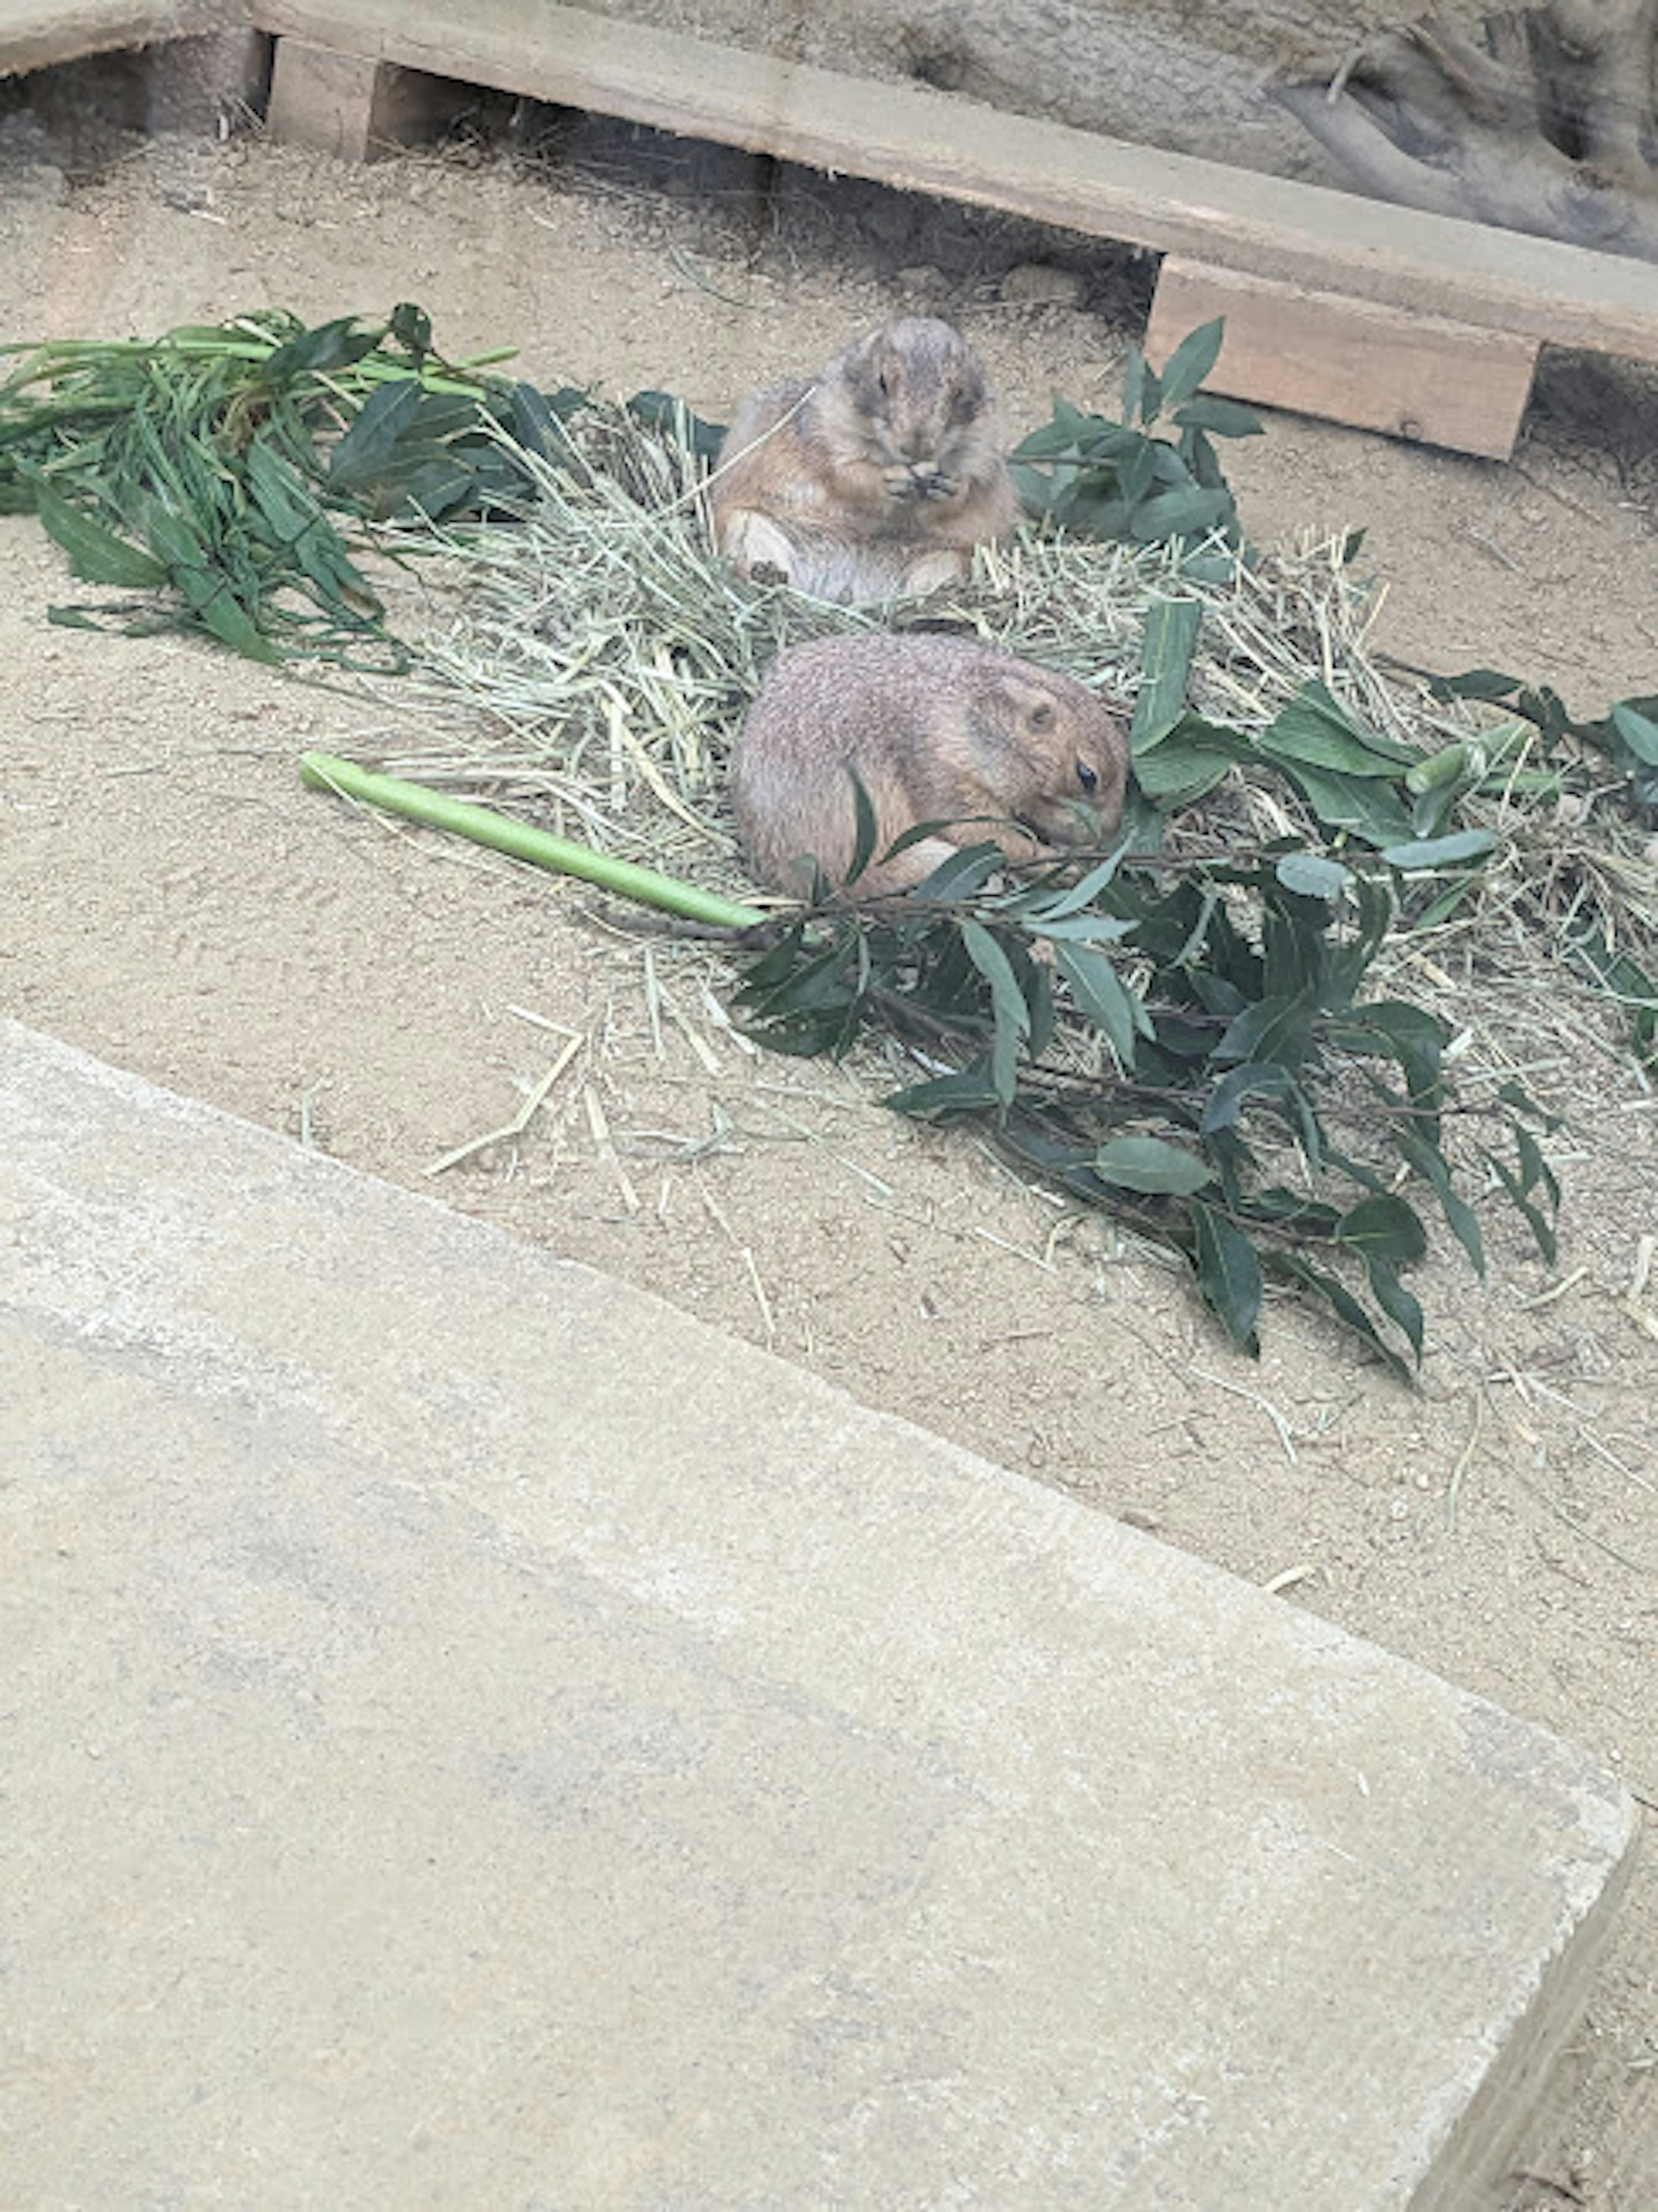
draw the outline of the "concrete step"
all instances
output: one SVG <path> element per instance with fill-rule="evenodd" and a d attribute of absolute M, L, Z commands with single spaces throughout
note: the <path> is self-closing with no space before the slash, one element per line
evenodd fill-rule
<path fill-rule="evenodd" d="M 0 2199 L 8 2204 L 476 2207 L 996 2204 L 1316 2212 L 1479 2205 L 1576 2012 L 1633 1847 L 1631 1802 L 1570 1746 L 1157 1542 L 887 1417 L 639 1293 L 33 1036 L 0 1024 L 0 1486 L 9 1559 L 2 1578 Z"/>

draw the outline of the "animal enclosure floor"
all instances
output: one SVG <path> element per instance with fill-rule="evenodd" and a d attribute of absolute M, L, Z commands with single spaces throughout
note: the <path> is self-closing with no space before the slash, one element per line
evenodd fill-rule
<path fill-rule="evenodd" d="M 299 787 L 301 750 L 362 750 L 398 729 L 396 698 L 301 684 L 176 638 L 133 641 L 49 628 L 47 607 L 83 595 L 32 520 L 1 520 L 0 1007 L 96 1054 L 651 1289 L 935 1430 L 1260 1583 L 1463 1686 L 1573 1737 L 1658 1798 L 1656 1345 L 1622 1307 L 1641 1237 L 1658 1233 L 1658 1118 L 1618 1056 L 1594 1043 L 1526 1079 L 1569 1087 L 1581 1110 L 1557 1148 L 1567 1188 L 1559 1267 L 1546 1271 L 1492 1211 L 1488 1284 L 1442 1255 L 1421 1272 L 1432 1344 L 1420 1392 L 1406 1394 L 1292 1308 L 1272 1307 L 1258 1367 L 1230 1355 L 1179 1279 L 1093 1225 L 1071 1231 L 966 1142 L 896 1122 L 850 1074 L 752 1055 L 722 1025 L 685 954 L 652 956 L 669 995 L 654 1030 L 641 981 L 646 947 L 590 920 L 586 896 L 362 819 Z M 152 332 L 270 303 L 316 319 L 419 300 L 452 354 L 513 343 L 534 381 L 666 387 L 720 418 L 750 384 L 822 361 L 854 330 L 916 304 L 954 317 L 990 361 L 1016 434 L 1046 417 L 1054 390 L 1088 406 L 1114 404 L 1121 337 L 1090 313 L 1005 299 L 996 274 L 942 276 L 899 215 L 842 236 L 831 211 L 743 246 L 743 205 L 658 194 L 621 171 L 576 180 L 410 158 L 352 171 L 258 143 L 159 141 L 106 167 L 0 166 L 0 334 L 17 337 Z M 1535 428 L 1507 469 L 1282 419 L 1227 457 L 1253 537 L 1363 526 L 1365 562 L 1388 586 L 1376 639 L 1402 658 L 1447 670 L 1482 663 L 1553 684 L 1579 709 L 1658 687 L 1658 426 L 1629 410 L 1597 430 L 1582 409 Z M 1512 2203 L 1538 2212 L 1568 2187 L 1599 2212 L 1658 2203 L 1658 1889 L 1650 1854 L 1637 1871 L 1556 2112 L 1542 2116 Z M 428 1164 L 512 1117 L 561 1047 L 527 1012 L 586 1040 L 523 1143 L 432 1178 Z"/>

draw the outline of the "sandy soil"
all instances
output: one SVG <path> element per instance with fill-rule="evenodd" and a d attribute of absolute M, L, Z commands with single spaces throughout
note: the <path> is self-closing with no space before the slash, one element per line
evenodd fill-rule
<path fill-rule="evenodd" d="M 1157 1533 L 1588 1745 L 1658 1804 L 1657 1347 L 1622 1306 L 1641 1237 L 1658 1231 L 1658 1120 L 1618 1055 L 1589 1039 L 1527 1078 L 1575 1099 L 1560 1266 L 1546 1271 L 1491 1209 L 1493 1268 L 1484 1288 L 1445 1260 L 1424 1271 L 1434 1344 L 1418 1391 L 1397 1387 L 1296 1309 L 1274 1307 L 1259 1366 L 1230 1356 L 1177 1276 L 1023 1191 L 971 1145 L 897 1123 L 847 1074 L 758 1057 L 732 1035 L 691 961 L 599 927 L 580 895 L 386 828 L 300 790 L 293 761 L 307 744 L 369 751 L 389 733 L 386 707 L 252 669 L 195 643 L 94 637 L 47 627 L 46 607 L 76 594 L 33 523 L 0 520 L 0 975 L 3 1009 L 96 1053 L 651 1288 L 892 1408 Z M 1046 416 L 1050 390 L 1097 404 L 1114 393 L 1120 339 L 1102 313 L 1144 291 L 1143 274 L 1073 257 L 1084 305 L 1033 306 L 1002 295 L 1000 270 L 1032 246 L 993 228 L 975 245 L 866 193 L 852 222 L 823 185 L 766 214 L 732 178 L 647 178 L 612 160 L 595 179 L 411 158 L 353 172 L 252 143 L 164 141 L 73 177 L 27 159 L 0 168 L 0 335 L 145 333 L 272 302 L 315 319 L 421 300 L 452 352 L 513 342 L 536 381 L 670 387 L 717 416 L 757 374 L 817 362 L 853 330 L 916 299 L 956 317 L 993 362 L 1017 429 Z M 1585 707 L 1658 686 L 1658 418 L 1638 394 L 1569 362 L 1551 368 L 1535 424 L 1513 466 L 1487 465 L 1285 419 L 1236 455 L 1235 480 L 1255 538 L 1360 522 L 1388 594 L 1380 640 L 1402 657 L 1446 668 L 1482 660 L 1552 681 Z M 1649 1854 L 1637 1877 L 1554 2110 L 1538 2112 L 1512 2203 L 1635 2212 L 1658 2202 L 1658 1889 Z M 552 1023 L 582 1040 L 526 1135 L 432 1178 L 430 1163 L 511 1118 L 561 1048 Z"/>

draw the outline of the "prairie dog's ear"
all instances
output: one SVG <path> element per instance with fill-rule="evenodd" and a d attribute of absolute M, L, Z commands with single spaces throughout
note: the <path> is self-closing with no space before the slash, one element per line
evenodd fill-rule
<path fill-rule="evenodd" d="M 1058 708 L 1054 696 L 1046 685 L 1022 675 L 1009 673 L 999 676 L 995 682 L 998 693 L 1006 702 L 1019 726 L 1038 736 L 1052 731 L 1058 724 Z"/>

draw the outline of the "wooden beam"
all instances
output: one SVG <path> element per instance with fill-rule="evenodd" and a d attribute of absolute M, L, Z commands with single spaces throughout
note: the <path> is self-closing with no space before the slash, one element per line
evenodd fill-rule
<path fill-rule="evenodd" d="M 1539 345 L 1533 338 L 1210 267 L 1170 256 L 1163 264 L 1145 340 L 1147 356 L 1159 368 L 1186 332 L 1220 315 L 1226 319 L 1223 351 L 1206 389 L 1497 459 L 1511 454 L 1530 390 Z"/>
<path fill-rule="evenodd" d="M 142 47 L 187 36 L 248 27 L 247 9 L 241 0 L 0 0 L 0 77 L 21 75 L 92 53 Z"/>
<path fill-rule="evenodd" d="M 270 135 L 344 159 L 361 161 L 394 147 L 436 135 L 471 96 L 471 86 L 285 35 L 276 40 L 267 123 Z"/>
<path fill-rule="evenodd" d="M 250 0 L 260 27 L 562 104 L 622 116 L 654 127 L 1011 212 L 1085 234 L 1143 245 L 1283 282 L 1599 351 L 1658 361 L 1658 274 L 1650 264 L 1121 142 L 1059 125 L 1002 112 L 929 89 L 865 80 L 537 0 Z"/>

